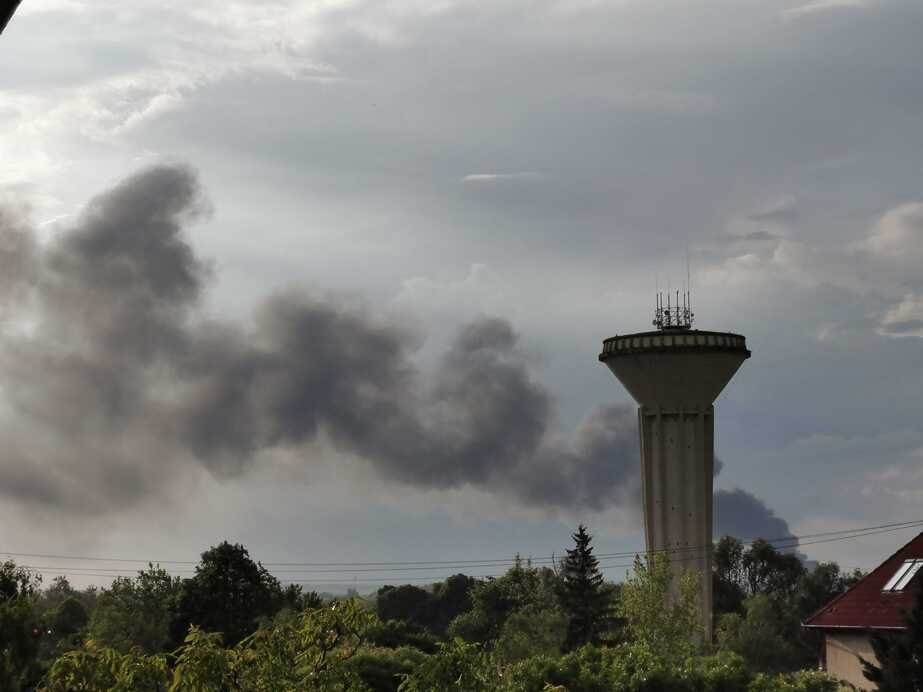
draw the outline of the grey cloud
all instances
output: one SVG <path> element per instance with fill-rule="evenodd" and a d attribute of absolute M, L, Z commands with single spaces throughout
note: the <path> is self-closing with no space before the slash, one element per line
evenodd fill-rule
<path fill-rule="evenodd" d="M 741 240 L 750 241 L 777 241 L 780 236 L 767 231 L 755 231 L 739 237 Z"/>
<path fill-rule="evenodd" d="M 10 266 L 32 256 L 31 271 L 20 283 L 28 288 L 34 328 L 5 335 L 0 366 L 24 453 L 4 461 L 30 470 L 14 484 L 19 500 L 45 502 L 57 497 L 48 479 L 61 479 L 69 495 L 68 504 L 90 512 L 135 501 L 156 492 L 169 472 L 194 459 L 220 477 L 246 472 L 259 452 L 277 447 L 299 448 L 323 431 L 336 447 L 365 458 L 383 478 L 432 489 L 473 485 L 530 504 L 552 507 L 590 506 L 596 510 L 619 498 L 636 477 L 634 417 L 624 406 L 600 410 L 584 422 L 572 446 L 554 441 L 555 400 L 530 374 L 508 321 L 483 317 L 462 327 L 436 370 L 424 373 L 412 361 L 418 338 L 408 330 L 334 301 L 291 290 L 275 293 L 260 304 L 249 324 L 203 319 L 198 308 L 210 271 L 185 239 L 184 226 L 208 210 L 192 170 L 181 166 L 159 166 L 137 173 L 93 200 L 75 225 L 44 246 L 35 245 L 21 225 L 6 224 L 1 256 Z M 41 452 L 28 448 L 29 436 L 42 435 L 44 465 L 27 463 Z"/>
<path fill-rule="evenodd" d="M 783 204 L 767 210 L 757 212 L 748 216 L 749 220 L 781 224 L 790 224 L 797 220 L 799 215 L 796 206 L 793 204 Z M 765 240 L 777 238 L 779 236 L 763 231 L 757 231 L 744 236 L 750 240 Z"/>
<path fill-rule="evenodd" d="M 923 331 L 923 320 L 917 319 L 904 320 L 906 321 L 884 323 L 881 328 L 883 332 L 893 334 L 908 334 L 916 332 Z"/>

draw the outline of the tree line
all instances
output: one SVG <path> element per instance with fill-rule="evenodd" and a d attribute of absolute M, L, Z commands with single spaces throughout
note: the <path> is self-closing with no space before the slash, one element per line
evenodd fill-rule
<path fill-rule="evenodd" d="M 248 690 L 349 690 L 364 691 L 469 690 L 473 692 L 585 692 L 677 690 L 834 692 L 839 684 L 815 670 L 821 646 L 818 636 L 799 627 L 804 619 L 860 577 L 859 573 L 843 574 L 834 562 L 807 569 L 796 556 L 779 551 L 763 540 L 746 547 L 728 536 L 716 544 L 713 579 L 716 629 L 714 641 L 705 641 L 696 599 L 700 584 L 692 571 L 683 575 L 678 593 L 666 603 L 673 569 L 664 553 L 636 559 L 633 570 L 621 584 L 605 581 L 593 552 L 592 536 L 580 525 L 564 558 L 554 567 L 537 566 L 517 557 L 505 575 L 485 579 L 459 574 L 429 586 L 391 585 L 363 597 L 325 599 L 296 585 L 284 586 L 241 546 L 224 542 L 204 552 L 191 578 L 181 579 L 152 564 L 133 577 L 118 577 L 107 587 L 76 590 L 61 576 L 43 589 L 37 574 L 10 561 L 0 565 L 0 690 L 57 692 L 111 690 L 191 691 Z"/>

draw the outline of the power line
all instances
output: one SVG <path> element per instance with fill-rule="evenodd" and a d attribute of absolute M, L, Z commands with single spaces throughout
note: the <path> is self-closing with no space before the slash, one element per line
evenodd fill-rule
<path fill-rule="evenodd" d="M 355 562 L 260 562 L 265 567 L 340 567 L 345 568 L 407 566 L 440 566 L 463 565 L 469 567 L 510 565 L 515 563 L 516 558 L 494 558 L 454 560 Z M 863 532 L 888 529 L 893 530 L 923 526 L 923 519 L 917 520 L 807 534 L 799 536 L 791 535 L 768 539 L 754 539 L 740 542 L 747 547 L 759 540 L 772 544 L 779 543 L 793 543 L 782 549 L 804 545 L 812 545 L 806 539 L 822 538 L 845 535 L 843 539 L 859 535 Z M 119 563 L 136 563 L 162 565 L 197 565 L 199 561 L 183 560 L 159 560 L 136 558 L 123 558 L 0 551 L 0 555 L 16 557 Z M 597 558 L 602 559 L 661 553 L 672 554 L 706 549 L 708 545 L 665 548 L 649 551 L 643 549 L 608 553 L 598 553 Z M 521 561 L 533 564 L 546 564 L 558 559 L 554 556 L 520 557 Z"/>
<path fill-rule="evenodd" d="M 904 522 L 810 534 L 800 537 L 792 536 L 767 540 L 767 542 L 796 541 L 782 549 L 848 540 L 913 528 L 923 524 L 923 520 Z M 137 572 L 137 570 L 109 567 L 21 565 L 25 568 L 44 574 L 116 578 Z M 408 571 L 445 569 L 444 566 L 412 566 L 403 568 L 355 569 L 322 569 L 276 570 L 275 574 L 335 573 L 340 574 L 363 572 L 380 573 L 386 571 L 403 572 Z M 408 578 L 395 575 L 387 577 L 352 578 L 355 583 L 418 582 L 432 583 L 449 577 L 434 576 L 423 578 Z M 684 547 L 655 552 L 675 553 L 670 562 L 687 562 L 703 557 L 692 552 L 696 547 Z M 341 579 L 307 578 L 299 580 L 282 578 L 281 583 L 320 584 L 344 584 L 348 577 Z M 612 559 L 616 556 L 626 557 L 631 554 L 620 553 L 601 556 L 600 569 L 631 568 L 634 562 L 606 563 L 605 559 Z M 489 578 L 501 575 L 491 573 L 465 575 L 477 578 Z M 465 568 L 492 567 L 501 567 L 505 565 L 469 564 Z M 193 570 L 186 569 L 173 571 L 188 574 Z M 811 538 L 806 541 L 800 541 L 800 538 Z M 420 563 L 403 563 L 416 565 Z M 524 562 L 536 563 L 532 560 Z"/>

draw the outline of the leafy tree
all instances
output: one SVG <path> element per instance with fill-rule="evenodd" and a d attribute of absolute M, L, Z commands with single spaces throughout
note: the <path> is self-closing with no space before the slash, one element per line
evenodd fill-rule
<path fill-rule="evenodd" d="M 369 643 L 381 647 L 395 648 L 409 646 L 425 653 L 434 653 L 437 649 L 437 639 L 427 631 L 414 624 L 401 620 L 390 620 L 386 622 L 378 622 L 369 629 L 368 636 Z"/>
<path fill-rule="evenodd" d="M 280 593 L 278 598 L 277 609 L 285 608 L 300 612 L 304 610 L 315 609 L 323 607 L 323 601 L 316 591 L 305 592 L 302 585 L 293 583 L 287 585 Z"/>
<path fill-rule="evenodd" d="M 414 585 L 407 584 L 399 586 L 383 586 L 378 590 L 376 605 L 378 617 L 383 621 L 394 620 L 401 620 L 424 628 L 429 620 L 428 612 L 433 598 L 429 591 Z"/>
<path fill-rule="evenodd" d="M 779 552 L 771 543 L 758 538 L 743 555 L 741 562 L 744 573 L 744 579 L 748 595 L 763 593 L 775 599 L 789 598 L 794 594 L 806 570 L 797 555 Z"/>
<path fill-rule="evenodd" d="M 471 590 L 479 580 L 462 574 L 457 574 L 447 578 L 445 581 L 434 584 L 433 588 L 430 615 L 428 622 L 424 625 L 429 631 L 438 636 L 444 636 L 452 620 L 459 615 L 470 610 L 472 606 Z"/>
<path fill-rule="evenodd" d="M 562 565 L 562 605 L 570 620 L 565 643 L 566 648 L 571 650 L 585 644 L 598 642 L 601 633 L 607 626 L 611 608 L 609 594 L 603 587 L 603 576 L 599 569 L 598 561 L 593 554 L 592 536 L 588 534 L 584 525 L 580 524 L 576 533 L 572 534 L 575 545 L 573 549 L 569 549 Z"/>
<path fill-rule="evenodd" d="M 561 654 L 568 632 L 569 619 L 560 609 L 543 609 L 525 608 L 511 614 L 504 623 L 495 646 L 495 652 L 499 660 L 505 664 L 536 656 L 556 657 Z"/>
<path fill-rule="evenodd" d="M 127 653 L 122 653 L 90 641 L 82 649 L 65 653 L 55 660 L 38 689 L 43 692 L 166 692 L 170 678 L 167 660 L 164 655 L 145 656 L 137 650 Z"/>
<path fill-rule="evenodd" d="M 360 650 L 345 665 L 371 690 L 375 692 L 396 692 L 404 678 L 413 672 L 423 662 L 427 660 L 427 656 L 416 648 L 409 646 L 403 646 L 395 649 L 380 649 L 368 648 Z M 435 642 L 432 651 L 436 651 Z"/>
<path fill-rule="evenodd" d="M 720 620 L 720 616 L 725 613 L 744 613 L 743 604 L 747 594 L 744 588 L 744 579 L 743 560 L 744 548 L 743 544 L 739 539 L 726 535 L 719 540 L 715 547 L 713 555 L 713 598 L 716 620 Z"/>
<path fill-rule="evenodd" d="M 506 620 L 515 612 L 528 608 L 536 611 L 561 609 L 560 595 L 561 587 L 559 576 L 550 568 L 536 568 L 524 562 L 517 556 L 513 566 L 501 577 L 476 583 L 470 592 L 472 608 L 454 619 L 447 631 L 451 637 L 460 637 L 469 642 L 484 643 L 497 640 Z"/>
<path fill-rule="evenodd" d="M 791 598 L 781 605 L 782 619 L 785 625 L 783 636 L 793 644 L 793 649 L 790 668 L 807 667 L 818 660 L 824 647 L 824 637 L 821 631 L 800 627 L 802 623 L 826 604 L 845 591 L 864 575 L 859 569 L 847 574 L 842 572 L 837 563 L 819 563 L 812 571 L 806 571 L 802 576 Z"/>
<path fill-rule="evenodd" d="M 139 571 L 137 578 L 118 577 L 99 596 L 88 625 L 88 635 L 101 645 L 125 653 L 135 647 L 139 647 L 148 654 L 164 651 L 170 642 L 170 626 L 172 614 L 180 594 L 180 579 L 171 575 L 160 567 L 149 564 L 148 569 Z"/>
<path fill-rule="evenodd" d="M 27 689 L 39 673 L 36 658 L 40 638 L 45 631 L 33 616 L 41 580 L 40 576 L 10 561 L 0 563 L 0 689 L 12 692 L 22 689 Z"/>
<path fill-rule="evenodd" d="M 648 556 L 645 562 L 636 556 L 634 566 L 634 573 L 623 584 L 617 609 L 624 621 L 631 637 L 661 655 L 668 661 L 681 661 L 693 653 L 697 642 L 702 640 L 702 627 L 698 604 L 699 576 L 691 570 L 680 575 L 678 593 L 671 595 L 673 576 L 669 556 L 665 553 L 660 552 Z"/>
<path fill-rule="evenodd" d="M 915 603 L 912 609 L 905 614 L 906 629 L 899 634 L 872 634 L 871 644 L 878 662 L 877 664 L 861 658 L 864 676 L 871 682 L 876 683 L 880 692 L 920 692 L 923 688 L 923 582 L 918 582 Z"/>
<path fill-rule="evenodd" d="M 78 597 L 78 593 L 71 585 L 66 576 L 61 575 L 55 577 L 42 595 L 43 606 L 46 611 L 58 607 L 65 599 Z"/>
<path fill-rule="evenodd" d="M 716 635 L 719 647 L 724 650 L 736 653 L 742 656 L 751 672 L 763 672 L 774 673 L 790 670 L 795 655 L 792 643 L 785 638 L 784 625 L 779 616 L 777 609 L 766 594 L 757 594 L 747 599 L 744 604 L 746 613 L 744 617 L 736 613 L 726 613 L 721 617 Z"/>
<path fill-rule="evenodd" d="M 451 690 L 459 692 L 488 692 L 492 689 L 489 659 L 479 645 L 467 643 L 457 638 L 447 644 L 440 644 L 439 652 L 422 662 L 413 673 L 406 676 L 399 687 L 399 692 L 428 692 L 436 690 Z"/>
<path fill-rule="evenodd" d="M 57 634 L 64 636 L 74 634 L 81 630 L 87 624 L 88 618 L 86 610 L 82 603 L 77 599 L 72 596 L 63 601 L 53 614 L 51 620 L 51 626 Z"/>
<path fill-rule="evenodd" d="M 260 619 L 272 615 L 281 599 L 282 590 L 278 581 L 260 564 L 250 559 L 248 551 L 241 545 L 223 542 L 202 554 L 200 563 L 196 567 L 195 576 L 182 582 L 178 603 L 171 626 L 173 641 L 180 641 L 190 625 L 196 625 L 206 631 L 222 633 L 225 644 L 232 646 L 256 630 Z"/>
<path fill-rule="evenodd" d="M 462 574 L 457 574 L 433 585 L 432 590 L 424 589 L 413 585 L 385 586 L 378 590 L 376 605 L 379 618 L 385 621 L 392 620 L 401 620 L 424 629 L 437 636 L 443 636 L 452 620 L 459 615 L 470 610 L 472 606 L 471 591 L 477 580 Z"/>
<path fill-rule="evenodd" d="M 723 536 L 715 547 L 713 558 L 713 577 L 715 608 L 718 615 L 728 612 L 743 613 L 743 602 L 746 597 L 763 593 L 778 602 L 792 598 L 798 591 L 807 572 L 797 555 L 779 552 L 771 543 L 757 538 L 746 551 L 741 541 L 729 536 Z"/>
<path fill-rule="evenodd" d="M 327 692 L 350 692 L 364 689 L 361 679 L 349 662 L 363 644 L 367 630 L 374 618 L 351 600 L 323 608 L 305 611 L 295 620 L 282 626 L 261 629 L 229 649 L 223 646 L 221 633 L 207 632 L 193 626 L 176 652 L 174 668 L 171 675 L 166 655 L 146 656 L 137 648 L 125 654 L 90 641 L 80 650 L 67 653 L 57 659 L 43 680 L 42 692 L 136 692 L 248 692 L 267 692 L 305 690 L 323 690 Z"/>

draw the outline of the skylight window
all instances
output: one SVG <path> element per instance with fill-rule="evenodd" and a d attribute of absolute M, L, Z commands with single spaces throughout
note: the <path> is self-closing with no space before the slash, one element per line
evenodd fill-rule
<path fill-rule="evenodd" d="M 923 559 L 916 559 L 912 560 L 906 560 L 899 568 L 883 588 L 883 592 L 898 592 L 903 591 L 920 570 L 923 566 Z"/>

